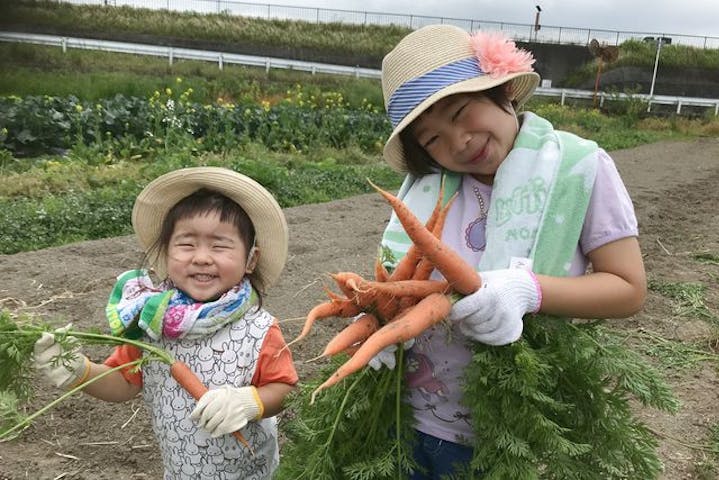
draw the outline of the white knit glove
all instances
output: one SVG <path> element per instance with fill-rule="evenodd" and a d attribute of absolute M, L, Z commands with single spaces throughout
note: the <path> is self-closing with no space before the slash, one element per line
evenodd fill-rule
<path fill-rule="evenodd" d="M 199 425 L 210 433 L 212 437 L 217 437 L 240 430 L 250 421 L 262 418 L 264 411 L 264 406 L 254 386 L 242 387 L 235 387 L 226 386 L 210 390 L 201 397 L 190 416 L 194 420 L 198 421 Z"/>
<path fill-rule="evenodd" d="M 44 332 L 34 345 L 34 365 L 37 370 L 43 373 L 48 380 L 57 387 L 68 390 L 82 383 L 86 378 L 90 368 L 90 360 L 82 354 L 76 340 L 72 337 L 67 338 L 71 346 L 64 346 L 56 342 L 55 336 L 65 336 L 71 325 L 71 323 L 64 327 L 56 330 L 54 334 Z"/>
<path fill-rule="evenodd" d="M 395 369 L 396 363 L 396 356 L 397 344 L 393 344 L 387 347 L 386 347 L 371 359 L 368 363 L 369 366 L 378 371 L 384 366 L 391 370 Z M 410 348 L 415 344 L 415 339 L 409 339 L 402 344 L 405 351 Z"/>
<path fill-rule="evenodd" d="M 463 334 L 479 342 L 491 345 L 507 345 L 519 339 L 523 329 L 523 316 L 528 313 L 536 313 L 541 308 L 541 289 L 535 276 L 531 271 L 519 268 L 480 272 L 482 287 L 476 292 L 463 298 L 454 304 L 448 318 L 451 322 L 459 322 L 459 327 Z"/>

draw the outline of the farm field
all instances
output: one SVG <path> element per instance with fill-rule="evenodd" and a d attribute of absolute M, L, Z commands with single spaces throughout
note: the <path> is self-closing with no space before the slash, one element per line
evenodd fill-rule
<path fill-rule="evenodd" d="M 611 152 L 634 200 L 640 224 L 641 241 L 650 283 L 650 296 L 643 312 L 629 319 L 610 323 L 627 334 L 627 341 L 648 354 L 664 372 L 682 405 L 676 415 L 641 409 L 639 414 L 657 436 L 665 469 L 661 480 L 697 479 L 706 480 L 718 477 L 716 448 L 719 422 L 719 347 L 716 343 L 719 324 L 719 225 L 716 206 L 719 202 L 719 138 L 701 138 L 688 141 L 667 141 Z M 122 405 L 107 404 L 79 395 L 40 418 L 16 440 L 0 444 L 0 479 L 162 479 L 159 455 L 141 398 Z M 390 210 L 377 194 L 366 194 L 326 203 L 285 208 L 290 230 L 290 255 L 282 280 L 269 292 L 265 306 L 280 319 L 287 339 L 295 336 L 309 308 L 325 298 L 322 286 L 328 282 L 327 273 L 348 270 L 370 276 L 375 251 Z M 142 256 L 133 235 L 69 244 L 64 246 L 0 256 L 0 307 L 14 312 L 45 316 L 60 326 L 70 320 L 80 329 L 105 328 L 103 309 L 116 274 L 138 266 Z M 321 365 L 304 363 L 317 354 L 342 324 L 331 320 L 317 325 L 308 339 L 293 346 L 293 354 L 301 380 L 313 377 Z M 53 400 L 58 392 L 52 387 L 37 381 L 36 407 Z M 99 348 L 85 352 L 100 361 L 109 351 Z"/>

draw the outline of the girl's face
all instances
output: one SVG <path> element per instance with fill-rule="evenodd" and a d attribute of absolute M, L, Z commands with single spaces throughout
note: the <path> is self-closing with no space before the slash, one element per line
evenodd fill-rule
<path fill-rule="evenodd" d="M 517 117 L 512 109 L 505 111 L 488 97 L 474 93 L 464 93 L 446 97 L 438 101 L 415 120 L 412 125 L 412 133 L 419 144 L 438 164 L 451 171 L 471 174 L 484 183 L 491 184 L 498 168 L 510 151 L 518 131 Z"/>
<path fill-rule="evenodd" d="M 212 212 L 178 220 L 169 241 L 167 252 L 167 266 L 168 276 L 175 286 L 197 301 L 207 301 L 216 299 L 242 280 L 245 275 L 253 271 L 258 257 L 256 248 L 248 264 L 248 251 L 236 227 L 232 223 L 220 222 L 220 212 Z"/>

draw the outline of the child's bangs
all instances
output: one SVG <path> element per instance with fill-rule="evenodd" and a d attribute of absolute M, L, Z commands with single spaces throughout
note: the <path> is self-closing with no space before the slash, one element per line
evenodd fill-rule
<path fill-rule="evenodd" d="M 206 189 L 200 189 L 177 203 L 168 213 L 163 224 L 161 239 L 169 239 L 177 221 L 195 217 L 218 213 L 220 222 L 231 224 L 237 228 L 241 238 L 245 241 L 247 248 L 251 247 L 255 240 L 255 228 L 249 216 L 241 206 L 231 199 L 217 192 Z"/>

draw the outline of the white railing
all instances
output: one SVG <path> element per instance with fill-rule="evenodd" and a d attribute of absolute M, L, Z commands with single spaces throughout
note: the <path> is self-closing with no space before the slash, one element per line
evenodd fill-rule
<path fill-rule="evenodd" d="M 223 69 L 225 64 L 237 64 L 265 68 L 267 72 L 272 68 L 302 71 L 314 74 L 330 74 L 350 76 L 361 78 L 379 79 L 381 74 L 380 70 L 277 58 L 247 55 L 223 52 L 101 40 L 50 35 L 9 32 L 0 32 L 0 41 L 55 46 L 62 48 L 63 52 L 70 48 L 104 51 L 120 53 L 155 56 L 168 59 L 170 66 L 177 59 L 208 61 L 218 64 L 218 69 Z M 634 99 L 646 103 L 649 111 L 653 105 L 676 105 L 676 114 L 682 114 L 682 107 L 703 107 L 713 109 L 714 115 L 719 117 L 719 99 L 657 95 L 614 93 L 598 92 L 596 100 L 602 105 L 608 100 L 619 100 Z M 563 106 L 568 99 L 586 100 L 595 101 L 594 91 L 540 87 L 536 90 L 535 95 L 558 98 Z"/>

